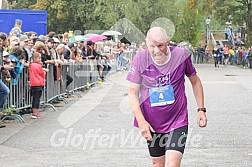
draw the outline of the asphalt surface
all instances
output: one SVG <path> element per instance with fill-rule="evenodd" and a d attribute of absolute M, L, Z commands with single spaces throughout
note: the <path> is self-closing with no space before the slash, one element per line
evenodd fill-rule
<path fill-rule="evenodd" d="M 109 84 L 98 84 L 89 91 L 81 92 L 82 98 L 72 97 L 67 98 L 68 104 L 61 103 L 57 105 L 57 112 L 50 109 L 43 110 L 44 119 L 32 120 L 28 114 L 24 116 L 26 123 L 21 123 L 16 120 L 11 122 L 5 123 L 7 127 L 0 129 L 0 166 L 3 167 L 59 167 L 63 166 L 92 167 L 151 167 L 151 162 L 149 156 L 145 139 L 141 137 L 137 129 L 133 127 L 133 115 L 130 110 L 127 92 L 129 83 L 125 80 L 126 72 L 119 72 L 109 77 Z M 189 126 L 189 133 L 187 144 L 181 167 L 252 167 L 252 70 L 239 68 L 232 66 L 222 66 L 216 70 L 211 64 L 205 65 L 195 65 L 204 87 L 205 97 L 205 106 L 207 107 L 208 125 L 205 129 L 199 128 L 196 123 L 196 104 L 191 87 L 187 78 L 186 83 L 190 123 Z"/>

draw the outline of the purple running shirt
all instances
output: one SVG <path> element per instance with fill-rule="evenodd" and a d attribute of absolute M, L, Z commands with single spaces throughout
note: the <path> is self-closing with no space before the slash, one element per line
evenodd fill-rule
<path fill-rule="evenodd" d="M 192 63 L 191 58 L 186 50 L 182 48 L 176 47 L 170 47 L 170 57 L 168 62 L 162 65 L 157 65 L 153 60 L 148 50 L 147 49 L 139 52 L 136 54 L 132 62 L 126 79 L 131 82 L 141 85 L 140 90 L 140 107 L 143 114 L 146 120 L 153 128 L 157 133 L 167 133 L 183 126 L 188 125 L 188 117 L 187 100 L 185 92 L 185 75 L 188 77 L 193 76 L 197 73 Z M 153 106 L 151 100 L 152 94 L 150 94 L 150 90 L 162 87 L 166 87 L 170 88 L 172 85 L 175 101 L 158 106 L 157 104 Z M 134 126 L 138 127 L 137 119 L 134 119 Z"/>

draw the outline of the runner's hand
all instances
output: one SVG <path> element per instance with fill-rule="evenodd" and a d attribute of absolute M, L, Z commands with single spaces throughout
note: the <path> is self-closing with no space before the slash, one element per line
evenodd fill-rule
<path fill-rule="evenodd" d="M 153 128 L 151 126 L 147 121 L 144 121 L 140 123 L 139 124 L 140 131 L 143 137 L 147 140 L 152 140 L 152 136 L 150 132 L 155 132 Z"/>
<path fill-rule="evenodd" d="M 202 127 L 206 127 L 207 123 L 207 118 L 205 112 L 201 111 L 199 111 L 198 114 L 197 118 L 197 122 L 199 126 L 199 127 L 204 128 Z"/>

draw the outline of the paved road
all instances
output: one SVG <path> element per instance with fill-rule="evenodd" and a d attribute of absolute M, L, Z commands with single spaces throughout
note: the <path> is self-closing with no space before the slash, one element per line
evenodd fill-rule
<path fill-rule="evenodd" d="M 151 166 L 146 146 L 145 140 L 139 136 L 138 129 L 132 128 L 133 116 L 129 109 L 127 92 L 128 84 L 125 80 L 126 72 L 120 72 L 110 77 L 110 85 L 99 85 L 92 89 L 92 91 L 81 93 L 82 97 L 81 99 L 74 97 L 68 98 L 69 104 L 59 104 L 58 111 L 55 112 L 48 109 L 42 113 L 46 117 L 39 120 L 31 120 L 29 116 L 25 116 L 26 123 L 22 124 L 16 121 L 7 124 L 6 128 L 0 130 L 0 167 L 28 167 L 32 166 L 51 167 L 67 166 L 88 167 L 147 167 Z M 190 113 L 189 116 L 190 121 L 188 141 L 182 164 L 183 167 L 224 167 L 229 166 L 236 167 L 248 167 L 252 166 L 252 105 L 251 101 L 252 97 L 252 71 L 248 69 L 242 69 L 235 67 L 226 67 L 222 66 L 215 70 L 212 65 L 196 65 L 199 74 L 202 80 L 205 91 L 207 112 L 209 122 L 207 128 L 203 129 L 198 128 L 196 124 L 196 103 L 194 99 L 190 85 L 186 79 L 187 93 Z"/>

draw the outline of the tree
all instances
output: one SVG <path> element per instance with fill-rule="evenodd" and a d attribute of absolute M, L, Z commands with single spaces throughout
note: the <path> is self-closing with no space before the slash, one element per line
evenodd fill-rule
<path fill-rule="evenodd" d="M 180 0 L 173 4 L 173 9 L 175 10 L 170 12 L 175 14 L 171 14 L 171 19 L 174 20 L 174 23 L 176 27 L 176 33 L 173 40 L 177 42 L 180 42 L 185 41 L 190 43 L 195 46 L 199 42 L 199 38 L 201 33 L 202 27 L 202 15 L 199 14 L 200 9 L 199 4 L 195 3 L 197 2 L 192 0 L 186 1 Z"/>
<path fill-rule="evenodd" d="M 6 6 L 6 8 L 15 9 L 28 9 L 30 5 L 35 4 L 36 2 L 36 0 L 21 0 L 23 1 L 17 0 L 6 0 L 5 8 Z"/>
<path fill-rule="evenodd" d="M 197 12 L 199 4 L 199 0 L 170 0 L 172 1 L 162 0 L 157 1 L 149 0 L 142 1 L 140 0 L 130 0 L 126 1 L 116 0 L 74 0 L 70 1 L 66 0 L 39 0 L 35 1 L 24 0 L 18 1 L 19 5 L 15 7 L 38 10 L 48 10 L 48 30 L 60 33 L 71 30 L 80 30 L 83 32 L 86 30 L 107 30 L 109 29 L 120 20 L 122 23 L 120 27 L 124 33 L 132 34 L 136 33 L 134 29 L 139 29 L 139 32 L 146 34 L 152 23 L 155 20 L 162 17 L 170 19 L 176 28 L 176 34 L 172 40 L 176 40 L 178 42 L 185 40 L 192 43 L 197 43 L 198 38 L 197 35 L 201 29 L 201 15 Z M 127 19 L 121 20 L 123 18 Z"/>
<path fill-rule="evenodd" d="M 206 5 L 205 4 L 205 9 L 220 21 L 224 24 L 225 24 L 225 22 L 230 20 L 235 25 L 243 25 L 245 22 L 247 35 L 246 42 L 246 44 L 250 46 L 251 44 L 252 46 L 252 9 L 251 0 L 208 0 L 207 2 L 212 5 L 206 7 Z"/>

